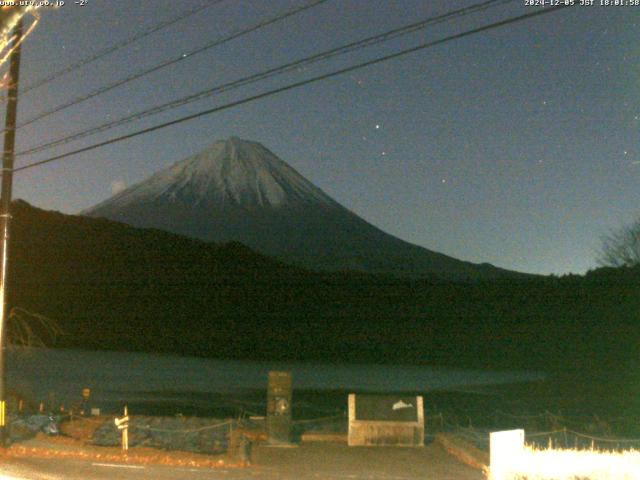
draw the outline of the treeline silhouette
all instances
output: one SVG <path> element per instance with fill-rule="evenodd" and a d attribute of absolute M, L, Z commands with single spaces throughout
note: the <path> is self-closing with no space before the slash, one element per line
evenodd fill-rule
<path fill-rule="evenodd" d="M 105 220 L 66 215 L 40 210 L 18 200 L 13 207 L 14 220 L 10 251 L 10 304 L 57 320 L 65 333 L 57 339 L 57 347 L 146 351 L 221 358 L 413 363 L 483 368 L 523 368 L 548 371 L 605 372 L 629 372 L 636 362 L 640 336 L 640 268 L 603 268 L 581 276 L 550 277 L 468 282 L 452 282 L 431 278 L 420 280 L 348 272 L 318 273 L 287 265 L 255 253 L 240 244 L 211 244 L 156 230 L 144 230 Z"/>

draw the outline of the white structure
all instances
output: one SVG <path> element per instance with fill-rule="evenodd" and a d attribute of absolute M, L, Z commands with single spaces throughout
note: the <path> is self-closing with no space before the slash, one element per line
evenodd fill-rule
<path fill-rule="evenodd" d="M 518 466 L 524 454 L 524 440 L 525 432 L 521 429 L 516 430 L 502 431 L 490 433 L 490 471 L 492 480 L 506 480 L 512 477 L 514 467 Z"/>

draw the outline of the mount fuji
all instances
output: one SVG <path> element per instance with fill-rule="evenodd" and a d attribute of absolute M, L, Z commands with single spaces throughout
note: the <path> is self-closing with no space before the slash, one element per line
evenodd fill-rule
<path fill-rule="evenodd" d="M 106 218 L 143 228 L 154 228 L 208 241 L 221 242 L 238 241 L 261 253 L 276 257 L 284 261 L 318 270 L 352 270 L 415 277 L 437 277 L 449 279 L 470 279 L 508 277 L 521 274 L 500 269 L 491 265 L 466 262 L 406 242 L 382 231 L 339 204 L 261 144 L 232 137 L 218 142 L 202 152 L 187 158 L 83 212 L 86 216 Z"/>

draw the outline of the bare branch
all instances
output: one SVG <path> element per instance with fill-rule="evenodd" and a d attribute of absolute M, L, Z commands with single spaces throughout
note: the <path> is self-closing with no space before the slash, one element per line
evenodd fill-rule
<path fill-rule="evenodd" d="M 612 232 L 603 238 L 600 254 L 597 260 L 601 266 L 616 267 L 620 267 L 625 266 L 630 267 L 635 266 L 640 264 L 640 219 L 631 224 Z"/>
<path fill-rule="evenodd" d="M 57 321 L 40 314 L 31 312 L 23 308 L 15 307 L 11 309 L 8 318 L 8 340 L 11 344 L 36 347 L 42 347 L 53 344 L 57 337 L 63 333 Z"/>

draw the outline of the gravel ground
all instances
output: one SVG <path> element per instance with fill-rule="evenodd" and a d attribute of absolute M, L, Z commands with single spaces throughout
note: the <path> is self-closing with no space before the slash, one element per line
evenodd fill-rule
<path fill-rule="evenodd" d="M 227 461 L 216 468 L 206 468 L 203 462 L 182 461 L 191 459 L 188 454 L 180 453 L 171 461 L 175 453 L 156 451 L 143 447 L 130 448 L 129 462 L 123 464 L 116 449 L 105 447 L 83 446 L 72 440 L 56 441 L 40 436 L 38 438 L 24 442 L 20 451 L 0 458 L 0 479 L 3 474 L 21 472 L 17 478 L 57 480 L 116 479 L 194 479 L 199 478 L 218 479 L 311 480 L 323 479 L 402 480 L 418 479 L 433 480 L 479 480 L 484 478 L 482 472 L 467 466 L 449 454 L 439 444 L 431 443 L 422 448 L 376 447 L 349 447 L 345 444 L 322 442 L 289 447 L 271 447 L 265 444 L 255 444 L 251 453 L 251 465 L 245 468 L 232 466 Z M 216 464 L 216 456 L 206 456 L 212 466 Z M 136 457 L 143 463 L 135 462 Z M 101 455 L 96 458 L 96 451 Z"/>
<path fill-rule="evenodd" d="M 387 480 L 431 479 L 436 480 L 477 480 L 485 478 L 481 472 L 463 464 L 450 455 L 439 445 L 433 443 L 421 448 L 375 447 L 349 447 L 345 445 L 329 443 L 319 443 L 290 448 L 277 448 L 262 446 L 255 449 L 252 460 L 255 468 L 279 473 L 276 476 L 263 478 L 295 479 L 306 480 L 322 478 L 340 478 Z"/>

